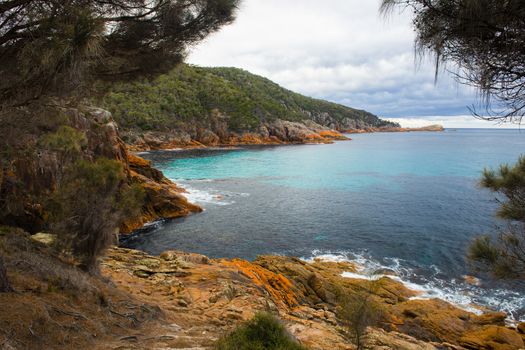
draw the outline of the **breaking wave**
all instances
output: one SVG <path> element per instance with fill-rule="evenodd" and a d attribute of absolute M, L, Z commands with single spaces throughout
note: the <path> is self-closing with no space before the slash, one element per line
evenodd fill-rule
<path fill-rule="evenodd" d="M 419 268 L 417 273 L 414 268 L 408 262 L 395 258 L 386 258 L 381 262 L 370 257 L 363 253 L 341 252 L 322 252 L 314 249 L 311 256 L 303 259 L 307 261 L 317 260 L 339 262 L 351 262 L 357 267 L 355 272 L 350 271 L 344 272 L 342 276 L 348 278 L 373 280 L 383 277 L 387 277 L 402 283 L 405 287 L 418 293 L 413 299 L 432 299 L 436 298 L 444 300 L 463 309 L 480 315 L 485 310 L 502 311 L 508 314 L 507 322 L 511 325 L 525 321 L 525 294 L 511 289 L 499 288 L 491 288 L 482 281 L 470 276 L 462 276 L 458 278 L 447 279 L 445 275 L 434 265 L 422 273 Z"/>

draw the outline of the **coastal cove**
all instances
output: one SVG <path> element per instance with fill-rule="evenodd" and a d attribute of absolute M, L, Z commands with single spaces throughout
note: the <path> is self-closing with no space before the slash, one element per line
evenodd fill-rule
<path fill-rule="evenodd" d="M 353 141 L 324 145 L 315 145 L 150 152 L 139 154 L 149 160 L 169 178 L 187 190 L 189 199 L 205 209 L 204 213 L 166 222 L 157 222 L 125 240 L 122 245 L 155 254 L 171 249 L 196 252 L 213 257 L 236 257 L 252 259 L 261 254 L 297 256 L 309 259 L 319 255 L 327 259 L 357 261 L 365 267 L 364 274 L 386 269 L 393 271 L 404 280 L 426 289 L 430 297 L 439 297 L 460 304 L 468 305 L 473 302 L 509 312 L 517 319 L 522 318 L 525 305 L 523 286 L 515 284 L 495 289 L 491 281 L 483 280 L 481 286 L 473 286 L 463 282 L 463 276 L 470 273 L 464 259 L 466 246 L 476 234 L 492 232 L 499 223 L 493 216 L 497 205 L 493 195 L 476 186 L 484 166 L 496 167 L 503 162 L 515 162 L 525 144 L 525 136 L 517 130 L 447 130 L 443 133 L 383 133 L 351 135 Z"/>

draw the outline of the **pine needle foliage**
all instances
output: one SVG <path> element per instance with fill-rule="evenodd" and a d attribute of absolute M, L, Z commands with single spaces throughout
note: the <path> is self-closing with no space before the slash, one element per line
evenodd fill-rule
<path fill-rule="evenodd" d="M 0 3 L 0 98 L 7 106 L 24 104 L 43 95 L 68 95 L 88 86 L 95 79 L 113 80 L 130 79 L 143 75 L 157 74 L 169 70 L 184 57 L 187 47 L 232 21 L 239 0 L 109 0 L 105 1 L 91 0 L 7 0 Z"/>
<path fill-rule="evenodd" d="M 434 56 L 436 64 L 436 78 L 442 65 L 447 64 L 449 69 L 460 83 L 476 87 L 481 94 L 483 110 L 478 112 L 473 106 L 472 110 L 476 116 L 486 119 L 519 123 L 525 114 L 525 51 L 525 2 L 521 0 L 382 0 L 380 11 L 387 16 L 396 9 L 407 9 L 414 14 L 413 26 L 416 33 L 415 49 L 421 55 L 429 53 Z"/>
<path fill-rule="evenodd" d="M 506 228 L 501 230 L 496 239 L 488 235 L 480 236 L 470 245 L 468 257 L 477 269 L 487 271 L 500 278 L 525 278 L 525 157 L 521 157 L 514 166 L 502 165 L 498 171 L 485 169 L 480 185 L 498 194 L 500 206 L 497 215 L 501 218 L 507 220 Z"/>

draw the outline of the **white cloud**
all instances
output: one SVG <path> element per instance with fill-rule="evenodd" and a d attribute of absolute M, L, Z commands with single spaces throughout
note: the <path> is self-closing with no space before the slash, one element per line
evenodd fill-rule
<path fill-rule="evenodd" d="M 409 13 L 394 15 L 388 19 L 381 18 L 378 11 L 380 1 L 344 0 L 243 0 L 236 22 L 210 37 L 194 49 L 188 59 L 190 63 L 206 66 L 230 66 L 239 67 L 269 78 L 287 88 L 311 96 L 326 99 L 354 107 L 365 109 L 382 116 L 400 117 L 408 115 L 439 115 L 468 114 L 467 106 L 476 102 L 475 94 L 471 89 L 455 84 L 447 74 L 443 74 L 435 86 L 432 62 L 425 61 L 416 69 L 413 46 L 414 35 Z"/>

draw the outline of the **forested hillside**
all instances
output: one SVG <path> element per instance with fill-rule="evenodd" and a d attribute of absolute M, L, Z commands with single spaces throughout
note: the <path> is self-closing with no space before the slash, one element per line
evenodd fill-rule
<path fill-rule="evenodd" d="M 219 115 L 227 121 L 227 128 L 232 132 L 255 131 L 263 123 L 270 123 L 278 119 L 287 121 L 300 122 L 311 120 L 323 126 L 336 130 L 361 129 L 371 127 L 396 126 L 368 112 L 317 99 L 310 98 L 288 90 L 267 79 L 236 68 L 205 68 L 183 64 L 152 81 L 145 80 L 138 82 L 117 84 L 106 94 L 102 102 L 103 106 L 112 112 L 114 117 L 120 126 L 125 129 L 166 131 L 180 128 L 184 130 L 197 124 L 205 126 L 211 123 L 214 116 Z"/>

